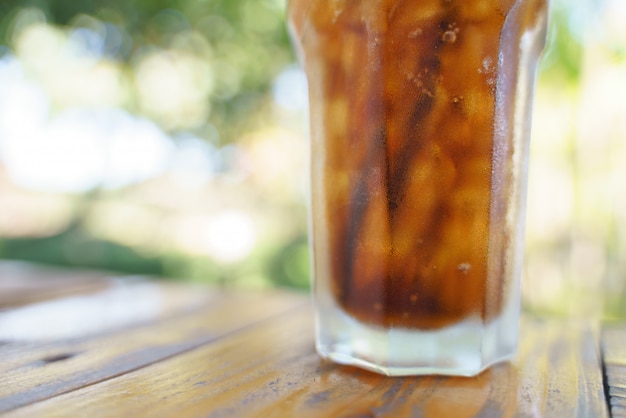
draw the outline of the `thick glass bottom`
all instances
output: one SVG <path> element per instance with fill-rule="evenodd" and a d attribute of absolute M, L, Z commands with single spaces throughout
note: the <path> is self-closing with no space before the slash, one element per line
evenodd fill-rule
<path fill-rule="evenodd" d="M 393 329 L 385 329 L 358 322 L 335 307 L 336 312 L 318 311 L 317 324 L 317 350 L 320 355 L 337 363 L 356 366 L 388 376 L 423 375 L 445 375 L 474 376 L 496 363 L 509 359 L 515 354 L 517 346 L 518 326 L 518 312 L 505 312 L 498 318 L 486 323 L 477 315 L 457 324 L 437 330 Z"/>

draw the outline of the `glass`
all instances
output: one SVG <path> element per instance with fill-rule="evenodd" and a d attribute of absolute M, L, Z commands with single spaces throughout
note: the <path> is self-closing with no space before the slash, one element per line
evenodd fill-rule
<path fill-rule="evenodd" d="M 517 345 L 519 306 L 519 279 L 522 256 L 530 106 L 537 59 L 545 43 L 547 0 L 290 0 L 288 11 L 291 35 L 309 81 L 311 137 L 311 227 L 318 352 L 325 358 L 389 375 L 434 374 L 475 375 L 492 364 L 513 356 Z"/>

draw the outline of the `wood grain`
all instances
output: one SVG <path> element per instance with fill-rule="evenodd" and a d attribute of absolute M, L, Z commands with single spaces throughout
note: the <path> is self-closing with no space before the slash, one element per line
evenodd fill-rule
<path fill-rule="evenodd" d="M 152 321 L 143 321 L 139 326 L 126 324 L 116 331 L 111 330 L 87 337 L 41 343 L 13 343 L 0 346 L 0 413 L 113 378 L 203 345 L 277 314 L 283 314 L 295 307 L 306 303 L 306 299 L 277 292 L 261 296 L 254 294 L 232 294 L 224 292 L 206 298 L 207 303 L 194 309 L 178 313 L 165 318 L 152 317 Z M 122 310 L 132 307 L 116 306 Z"/>
<path fill-rule="evenodd" d="M 226 302 L 223 311 L 198 315 L 196 325 L 185 328 L 178 319 L 157 326 L 162 334 L 174 336 L 166 343 L 139 329 L 128 348 L 112 349 L 122 341 L 98 341 L 105 353 L 116 351 L 106 362 L 91 361 L 101 365 L 95 367 L 80 363 L 68 364 L 74 384 L 82 387 L 39 402 L 32 403 L 8 413 L 7 417 L 125 416 L 184 417 L 452 417 L 607 417 L 600 363 L 598 333 L 595 327 L 553 320 L 525 319 L 522 324 L 522 344 L 515 362 L 498 365 L 475 378 L 427 377 L 392 378 L 320 360 L 313 350 L 312 310 L 308 305 L 256 322 L 247 322 L 248 326 L 235 326 L 231 321 L 241 308 L 240 301 L 235 308 Z M 208 322 L 212 324 L 209 328 L 222 326 L 220 338 L 196 339 L 178 354 L 171 350 L 167 355 L 149 357 L 150 350 L 166 348 L 189 340 L 192 329 Z M 58 383 L 68 380 L 59 376 L 60 370 L 43 367 L 47 380 Z M 116 369 L 125 359 L 139 357 L 148 359 L 124 370 Z M 268 318 L 264 311 L 279 301 L 264 304 L 255 315 Z M 20 381 L 20 387 L 32 388 L 34 375 Z M 105 369 L 112 371 L 95 379 L 90 372 Z M 246 306 L 262 304 L 265 296 L 259 295 L 256 300 L 251 299 Z M 96 345 L 86 342 L 93 351 Z M 19 393 L 34 393 L 24 389 Z"/>
<path fill-rule="evenodd" d="M 626 324 L 620 324 L 605 327 L 602 336 L 602 347 L 604 355 L 605 375 L 607 387 L 607 395 L 612 417 L 618 418 L 626 418 Z"/>

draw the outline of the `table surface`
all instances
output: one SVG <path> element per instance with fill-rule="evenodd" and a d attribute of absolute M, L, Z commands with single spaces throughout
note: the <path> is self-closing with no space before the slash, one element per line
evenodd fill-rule
<path fill-rule="evenodd" d="M 243 292 L 148 280 L 137 277 L 116 277 L 100 272 L 58 270 L 18 263 L 0 263 L 0 417 L 138 416 L 161 417 L 449 417 L 626 417 L 626 325 L 611 325 L 551 318 L 522 317 L 520 352 L 511 363 L 498 364 L 475 378 L 427 377 L 391 378 L 321 360 L 314 351 L 312 309 L 307 295 L 284 291 Z"/>

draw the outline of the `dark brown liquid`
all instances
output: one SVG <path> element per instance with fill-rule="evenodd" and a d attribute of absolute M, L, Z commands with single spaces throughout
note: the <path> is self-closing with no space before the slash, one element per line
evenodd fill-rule
<path fill-rule="evenodd" d="M 506 223 L 512 178 L 512 126 L 497 120 L 498 114 L 512 118 L 519 41 L 530 12 L 518 13 L 509 42 L 501 35 L 513 0 L 291 0 L 290 17 L 304 53 L 311 97 L 313 156 L 313 228 L 325 228 L 326 242 L 315 242 L 315 263 L 327 263 L 335 298 L 345 311 L 362 321 L 384 326 L 435 328 L 457 322 L 471 315 L 493 316 L 499 313 L 504 282 L 489 282 L 487 277 L 503 277 L 510 241 Z M 533 2 L 536 15 L 541 1 Z"/>

